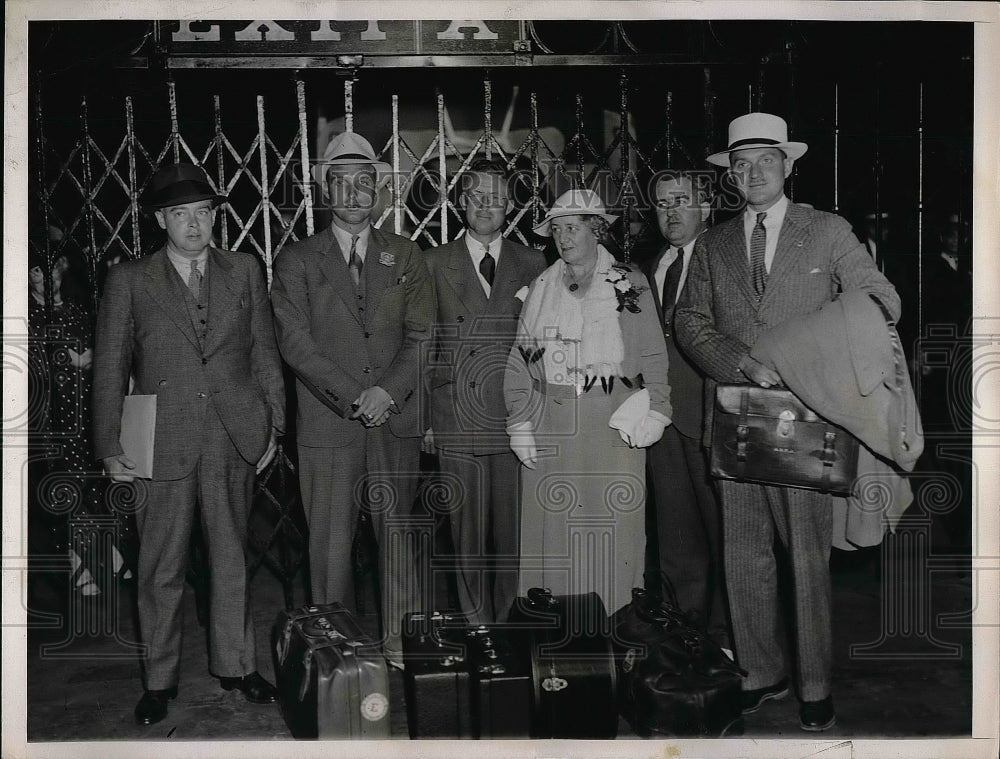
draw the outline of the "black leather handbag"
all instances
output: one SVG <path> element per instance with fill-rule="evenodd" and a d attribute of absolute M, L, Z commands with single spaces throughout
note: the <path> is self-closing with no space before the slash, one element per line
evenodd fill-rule
<path fill-rule="evenodd" d="M 741 682 L 744 674 L 709 636 L 670 601 L 655 599 L 641 589 L 633 589 L 633 601 L 613 617 L 615 654 L 618 667 L 618 704 L 620 712 L 639 736 L 721 737 L 741 734 L 743 727 L 741 709 Z"/>
<path fill-rule="evenodd" d="M 766 388 L 745 384 L 719 384 L 716 393 L 710 461 L 710 470 L 713 477 L 814 490 L 849 496 L 857 475 L 858 441 L 844 429 L 825 420 L 806 406 L 790 391 L 780 388 Z"/>

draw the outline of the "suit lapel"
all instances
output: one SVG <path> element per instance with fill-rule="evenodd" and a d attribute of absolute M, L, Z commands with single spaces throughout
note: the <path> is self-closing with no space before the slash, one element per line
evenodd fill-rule
<path fill-rule="evenodd" d="M 652 260 L 647 276 L 652 293 L 654 302 L 661 325 L 664 323 L 664 318 L 663 305 L 661 299 L 662 294 L 656 282 L 655 275 L 659 267 L 662 260 L 671 246 L 667 243 Z"/>
<path fill-rule="evenodd" d="M 327 238 L 325 247 L 321 248 L 319 266 L 324 275 L 331 285 L 334 291 L 338 293 L 352 317 L 361 324 L 359 313 L 357 307 L 357 297 L 344 256 L 331 228 L 326 231 Z M 368 252 L 371 253 L 371 244 Z"/>
<path fill-rule="evenodd" d="M 801 254 L 808 231 L 808 226 L 803 218 L 806 214 L 803 209 L 789 201 L 778 239 L 774 257 L 765 288 L 764 299 L 768 297 L 769 293 L 780 290 L 780 282 Z"/>
<path fill-rule="evenodd" d="M 486 309 L 487 303 L 486 297 L 472 263 L 463 237 L 453 243 L 449 251 L 448 261 L 444 271 L 445 277 L 466 309 L 472 312 L 480 312 Z"/>
<path fill-rule="evenodd" d="M 224 332 L 223 327 L 238 313 L 239 305 L 239 292 L 232 280 L 232 267 L 229 261 L 220 253 L 215 248 L 211 248 L 209 253 L 210 263 L 208 278 L 209 288 L 208 311 L 211 328 L 206 339 L 206 350 L 216 342 Z"/>
<path fill-rule="evenodd" d="M 717 256 L 724 261 L 731 271 L 745 297 L 756 306 L 757 302 L 757 297 L 752 284 L 743 225 L 743 213 L 729 221 L 718 249 L 709 251 L 709 256 Z"/>
<path fill-rule="evenodd" d="M 151 256 L 150 263 L 146 270 L 145 279 L 145 289 L 150 296 L 163 310 L 196 349 L 200 348 L 185 301 L 184 285 L 168 257 L 164 247 Z"/>
<path fill-rule="evenodd" d="M 397 276 L 396 256 L 390 249 L 389 241 L 380 231 L 373 227 L 371 231 L 365 259 L 364 274 L 367 301 L 370 305 L 366 318 L 373 318 L 383 293 L 386 289 L 395 284 Z"/>

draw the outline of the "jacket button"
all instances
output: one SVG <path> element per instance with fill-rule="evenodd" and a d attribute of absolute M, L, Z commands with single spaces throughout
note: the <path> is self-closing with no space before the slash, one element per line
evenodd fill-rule
<path fill-rule="evenodd" d="M 472 349 L 471 351 L 470 349 L 469 356 L 471 357 L 476 355 L 477 354 L 477 350 L 476 349 Z"/>
<path fill-rule="evenodd" d="M 202 365 L 206 365 L 207 363 L 207 358 L 202 358 L 201 361 Z"/>
<path fill-rule="evenodd" d="M 456 320 L 459 322 L 464 322 L 465 318 L 464 315 L 459 315 Z"/>
<path fill-rule="evenodd" d="M 371 337 L 371 333 L 369 332 L 365 332 L 364 335 L 365 338 L 369 338 Z"/>
<path fill-rule="evenodd" d="M 370 367 L 366 367 L 363 369 L 363 373 L 367 374 L 371 372 L 371 368 Z"/>
<path fill-rule="evenodd" d="M 206 397 L 206 394 L 203 392 L 198 392 L 196 395 L 197 398 L 202 399 Z"/>
<path fill-rule="evenodd" d="M 476 386 L 476 382 L 472 381 L 471 380 L 468 384 L 469 388 L 474 389 Z"/>
<path fill-rule="evenodd" d="M 167 380 L 163 379 L 161 379 L 158 383 L 159 386 L 166 386 L 167 384 Z"/>

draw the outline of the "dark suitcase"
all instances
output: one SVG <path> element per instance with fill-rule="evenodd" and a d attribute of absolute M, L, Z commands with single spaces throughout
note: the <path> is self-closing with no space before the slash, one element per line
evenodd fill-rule
<path fill-rule="evenodd" d="M 616 701 L 616 669 L 611 645 L 609 619 L 599 595 L 595 593 L 554 597 L 547 589 L 532 588 L 525 597 L 516 599 L 508 620 L 515 640 L 528 654 L 531 670 L 531 702 L 532 706 L 531 737 L 536 738 L 610 739 L 617 735 L 618 713 Z"/>
<path fill-rule="evenodd" d="M 470 625 L 462 615 L 436 612 L 431 614 L 407 614 L 404 624 L 403 646 L 405 663 L 404 682 L 410 738 L 526 738 L 530 736 L 530 669 L 526 657 L 516 648 L 507 631 L 492 627 Z"/>
<path fill-rule="evenodd" d="M 695 625 L 672 603 L 649 597 L 642 589 L 634 589 L 632 602 L 614 616 L 614 641 L 619 669 L 619 710 L 639 736 L 664 735 L 691 737 L 717 737 L 740 734 L 743 727 L 741 711 L 741 686 L 743 673 L 699 627 Z"/>
<path fill-rule="evenodd" d="M 390 737 L 389 714 L 389 682 L 385 663 L 378 646 L 363 632 L 354 616 L 340 603 L 280 611 L 274 629 L 277 683 L 282 714 L 294 737 L 310 739 L 385 738 Z"/>
<path fill-rule="evenodd" d="M 721 384 L 716 389 L 710 461 L 710 470 L 713 477 L 816 490 L 849 496 L 857 474 L 858 442 L 850 433 L 817 415 L 787 389 Z"/>

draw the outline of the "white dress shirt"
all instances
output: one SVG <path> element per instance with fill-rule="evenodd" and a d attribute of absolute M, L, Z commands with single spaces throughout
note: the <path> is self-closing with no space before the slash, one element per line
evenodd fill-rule
<path fill-rule="evenodd" d="M 345 262 L 349 264 L 351 245 L 353 235 L 340 227 L 335 222 L 331 226 L 335 238 L 340 246 Z M 356 251 L 362 262 L 365 262 L 367 248 L 371 233 L 370 225 L 364 228 L 358 235 Z"/>
<path fill-rule="evenodd" d="M 654 274 L 654 278 L 657 292 L 662 295 L 667 270 L 677 258 L 677 247 L 671 246 L 661 259 Z M 675 296 L 674 304 L 660 304 L 664 309 L 669 305 L 675 305 L 679 298 L 685 284 L 691 258 L 698 238 L 696 237 L 681 248 L 683 255 L 682 270 Z"/>
<path fill-rule="evenodd" d="M 168 258 L 180 276 L 183 282 L 187 284 L 191 271 L 191 261 L 195 259 L 198 263 L 198 270 L 205 276 L 207 269 L 208 249 L 203 250 L 201 254 L 194 259 L 187 258 L 173 252 L 168 246 L 166 250 Z"/>
<path fill-rule="evenodd" d="M 788 198 L 784 195 L 764 213 L 767 214 L 763 222 L 766 234 L 765 261 L 766 272 L 770 272 L 777 245 L 778 238 L 789 203 Z M 747 206 L 743 218 L 747 259 L 750 263 L 750 240 L 753 229 L 756 225 L 757 213 Z"/>
<path fill-rule="evenodd" d="M 477 240 L 473 239 L 468 230 L 464 236 L 466 246 L 472 260 L 473 266 L 479 281 L 487 297 L 491 295 L 491 286 L 483 276 L 480 271 L 480 264 L 484 257 L 485 252 L 487 248 Z M 498 269 L 499 263 L 500 252 L 503 236 L 499 236 L 489 243 L 488 249 L 491 256 L 494 260 L 494 278 Z"/>

